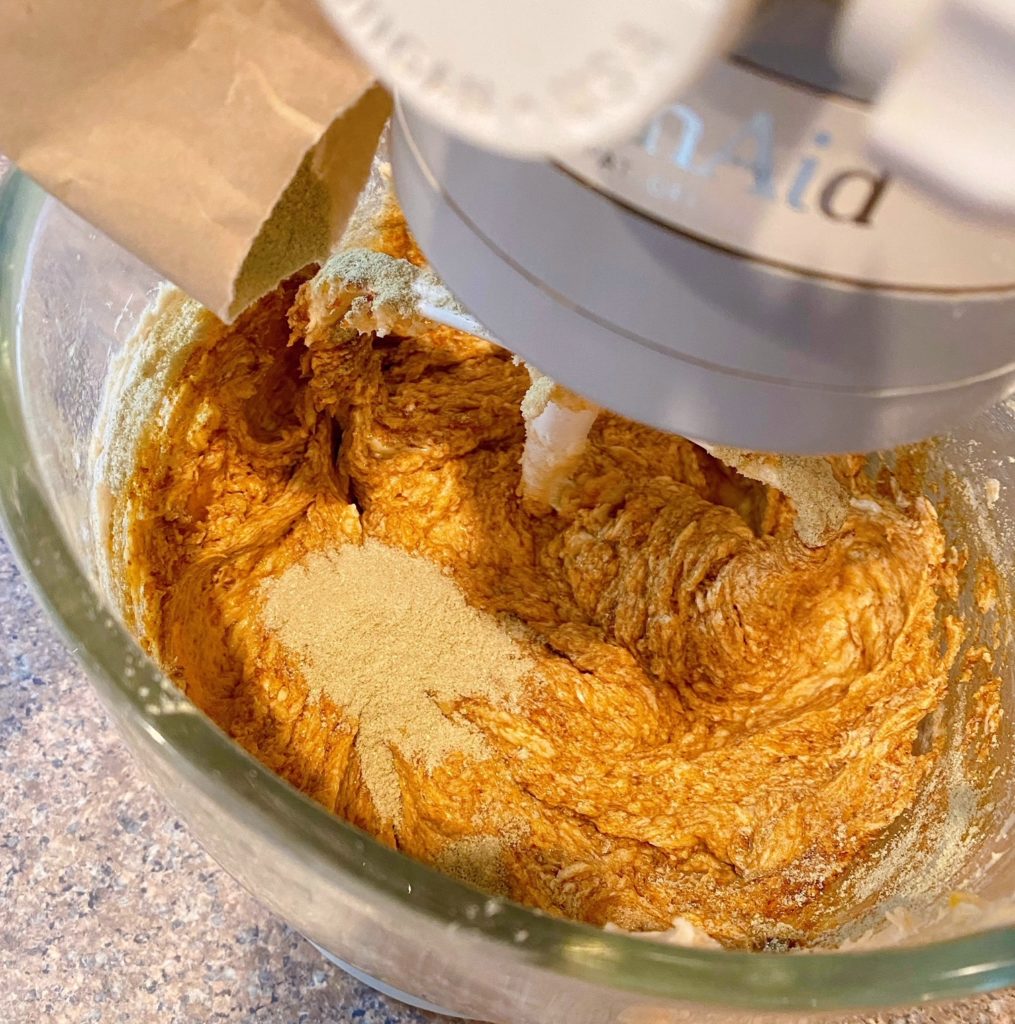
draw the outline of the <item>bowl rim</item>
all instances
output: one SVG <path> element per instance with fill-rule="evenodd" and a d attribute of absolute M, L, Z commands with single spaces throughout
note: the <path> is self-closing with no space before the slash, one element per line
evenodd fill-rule
<path fill-rule="evenodd" d="M 17 355 L 20 338 L 22 289 L 38 218 L 51 199 L 22 172 L 0 169 L 0 522 L 25 577 L 102 696 L 119 711 L 134 717 L 149 735 L 200 772 L 209 796 L 238 802 L 258 817 L 286 824 L 285 843 L 300 846 L 310 859 L 329 865 L 336 880 L 401 904 L 410 911 L 502 945 L 549 973 L 650 998 L 754 1012 L 844 1011 L 955 998 L 1015 985 L 1015 927 L 999 927 L 922 945 L 864 951 L 818 951 L 805 955 L 674 946 L 555 917 L 500 899 L 495 914 L 475 914 L 489 897 L 389 847 L 310 800 L 247 753 L 184 698 L 183 713 L 164 713 L 151 698 L 154 693 L 180 701 L 183 696 L 146 656 L 123 625 L 106 611 L 103 599 L 79 565 L 48 503 L 23 413 Z"/>

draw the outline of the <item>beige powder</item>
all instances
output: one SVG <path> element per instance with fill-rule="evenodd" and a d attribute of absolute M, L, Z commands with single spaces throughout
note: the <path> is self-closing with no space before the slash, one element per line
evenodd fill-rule
<path fill-rule="evenodd" d="M 264 585 L 263 622 L 299 660 L 313 698 L 328 697 L 357 722 L 356 748 L 367 788 L 380 815 L 399 825 L 403 811 L 393 749 L 431 771 L 454 752 L 480 760 L 491 755 L 482 734 L 450 711 L 456 699 L 478 696 L 500 706 L 516 706 L 523 679 L 534 665 L 500 621 L 469 606 L 457 585 L 433 563 L 368 538 L 364 543 L 313 554 Z"/>
<path fill-rule="evenodd" d="M 312 283 L 311 292 L 315 320 L 326 320 L 329 312 L 335 309 L 346 310 L 343 321 L 348 326 L 364 333 L 375 333 L 381 337 L 391 334 L 411 336 L 425 333 L 435 327 L 445 313 L 466 324 L 481 335 L 482 327 L 473 321 L 434 274 L 409 262 L 369 248 L 349 248 L 337 252 L 324 264 Z"/>
<path fill-rule="evenodd" d="M 442 851 L 437 861 L 437 867 L 447 874 L 490 894 L 501 895 L 506 893 L 504 860 L 507 843 L 499 836 L 477 835 L 449 842 Z"/>

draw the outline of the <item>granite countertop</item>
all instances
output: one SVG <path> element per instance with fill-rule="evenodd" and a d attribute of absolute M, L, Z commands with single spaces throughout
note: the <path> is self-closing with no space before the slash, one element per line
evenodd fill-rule
<path fill-rule="evenodd" d="M 139 774 L 97 701 L 86 678 L 33 599 L 0 538 L 0 908 L 0 1023 L 129 1024 L 140 1022 L 259 1024 L 440 1024 L 442 1018 L 405 1008 L 367 989 L 326 962 L 311 945 L 266 910 L 217 867 Z M 892 1013 L 866 1019 L 882 1024 L 1009 1024 L 1015 1019 L 1015 992 L 972 1000 L 952 1007 Z"/>

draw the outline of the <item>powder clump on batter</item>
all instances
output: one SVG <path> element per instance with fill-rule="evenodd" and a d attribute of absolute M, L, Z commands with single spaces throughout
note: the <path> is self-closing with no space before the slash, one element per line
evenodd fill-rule
<path fill-rule="evenodd" d="M 356 745 L 365 784 L 380 814 L 402 824 L 400 785 L 391 748 L 429 771 L 453 752 L 481 760 L 492 754 L 482 734 L 465 720 L 446 716 L 441 707 L 464 697 L 483 697 L 508 709 L 516 706 L 521 680 L 534 666 L 497 620 L 470 607 L 455 583 L 433 563 L 368 538 L 361 545 L 347 544 L 333 551 L 315 552 L 262 585 L 264 623 L 301 662 L 309 691 L 316 700 L 325 696 L 355 719 Z"/>
<path fill-rule="evenodd" d="M 396 333 L 420 333 L 433 326 L 428 317 L 445 313 L 474 324 L 473 329 L 480 330 L 439 279 L 428 269 L 368 247 L 358 247 L 338 251 L 323 266 L 310 293 L 315 303 L 310 315 L 321 317 L 327 307 L 348 306 L 344 319 L 347 327 L 375 333 L 380 337 Z"/>
<path fill-rule="evenodd" d="M 415 288 L 418 279 L 424 272 L 406 261 L 394 259 L 386 254 L 365 248 L 343 250 L 331 258 L 325 266 L 323 276 L 340 282 L 340 287 L 371 296 L 371 312 L 375 319 L 373 326 L 382 335 L 403 322 L 410 321 L 415 317 L 418 300 Z"/>

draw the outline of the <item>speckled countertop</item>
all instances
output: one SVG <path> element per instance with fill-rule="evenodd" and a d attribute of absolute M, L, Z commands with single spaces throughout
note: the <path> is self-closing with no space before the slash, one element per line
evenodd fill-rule
<path fill-rule="evenodd" d="M 143 1022 L 259 1024 L 439 1024 L 443 1019 L 390 1003 L 322 960 L 316 949 L 263 908 L 214 864 L 137 771 L 94 696 L 88 682 L 31 597 L 4 542 L 0 543 L 0 1024 L 131 1024 Z M 981 998 L 949 1008 L 888 1014 L 869 1020 L 882 1024 L 1005 1024 L 1015 1021 L 1014 993 Z"/>

